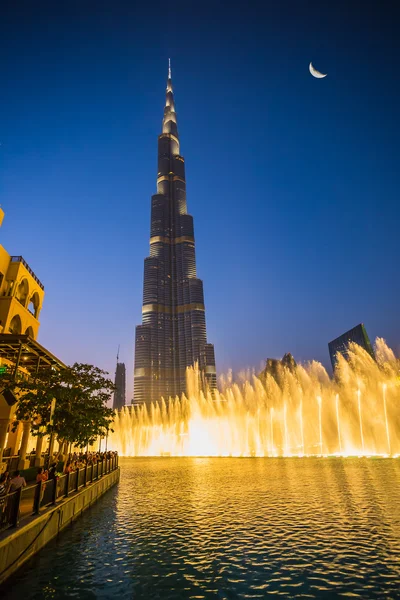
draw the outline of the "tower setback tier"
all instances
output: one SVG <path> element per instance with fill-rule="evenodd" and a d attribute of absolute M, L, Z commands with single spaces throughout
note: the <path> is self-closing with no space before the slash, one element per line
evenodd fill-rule
<path fill-rule="evenodd" d="M 170 68 L 169 67 L 162 131 L 158 138 L 158 160 L 157 193 L 152 196 L 151 209 L 150 253 L 144 262 L 144 274 L 142 324 L 136 327 L 134 383 L 134 401 L 149 403 L 164 398 L 179 396 L 186 391 L 186 368 L 197 362 L 199 366 L 202 386 L 212 390 L 216 388 L 216 370 L 213 344 L 207 344 L 203 281 L 197 278 L 196 267 L 193 217 L 187 213 L 186 198 L 185 161 L 181 155 Z"/>

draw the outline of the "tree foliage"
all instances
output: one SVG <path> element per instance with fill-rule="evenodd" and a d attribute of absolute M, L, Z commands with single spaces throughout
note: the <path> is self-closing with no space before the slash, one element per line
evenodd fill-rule
<path fill-rule="evenodd" d="M 14 430 L 20 421 L 30 421 L 32 435 L 43 435 L 54 433 L 61 439 L 81 447 L 94 443 L 98 436 L 104 436 L 111 427 L 114 411 L 106 406 L 115 388 L 111 380 L 106 378 L 107 373 L 96 367 L 86 364 L 76 363 L 72 366 L 59 370 L 46 370 L 40 371 L 28 380 L 15 382 L 9 386 L 18 396 L 18 402 L 15 414 Z M 55 398 L 55 407 L 51 420 L 51 407 Z"/>

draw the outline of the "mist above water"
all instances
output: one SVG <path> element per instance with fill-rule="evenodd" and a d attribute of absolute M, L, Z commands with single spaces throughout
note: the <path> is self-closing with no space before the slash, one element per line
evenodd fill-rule
<path fill-rule="evenodd" d="M 109 435 L 108 447 L 117 450 L 121 456 L 250 456 L 364 455 L 383 455 L 392 456 L 400 454 L 400 362 L 382 339 L 377 338 L 375 345 L 376 361 L 357 344 L 351 344 L 349 362 L 340 356 L 335 380 L 331 378 L 321 363 L 315 361 L 292 368 L 282 367 L 276 380 L 270 373 L 261 379 L 253 375 L 240 384 L 225 381 L 220 392 L 203 394 L 199 386 L 199 375 L 195 367 L 187 370 L 188 393 L 180 398 L 165 400 L 146 406 L 125 407 L 116 417 L 113 433 Z"/>

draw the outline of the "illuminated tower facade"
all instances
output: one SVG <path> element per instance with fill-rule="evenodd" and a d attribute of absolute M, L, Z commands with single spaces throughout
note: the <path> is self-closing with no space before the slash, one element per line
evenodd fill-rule
<path fill-rule="evenodd" d="M 149 402 L 178 395 L 186 391 L 186 368 L 198 361 L 203 387 L 216 388 L 216 371 L 213 345 L 207 343 L 203 283 L 197 276 L 196 267 L 193 217 L 187 213 L 186 199 L 185 162 L 181 154 L 171 76 L 171 70 L 169 66 L 162 132 L 158 138 L 158 162 L 157 193 L 152 196 L 151 209 L 150 254 L 144 261 L 144 277 L 142 325 L 136 326 L 134 385 L 134 402 Z"/>

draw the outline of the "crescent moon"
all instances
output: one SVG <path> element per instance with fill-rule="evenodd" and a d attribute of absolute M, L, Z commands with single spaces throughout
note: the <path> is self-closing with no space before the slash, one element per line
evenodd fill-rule
<path fill-rule="evenodd" d="M 312 64 L 312 62 L 310 62 L 309 69 L 310 73 L 316 78 L 323 78 L 327 76 L 327 74 L 323 74 L 315 69 Z"/>

